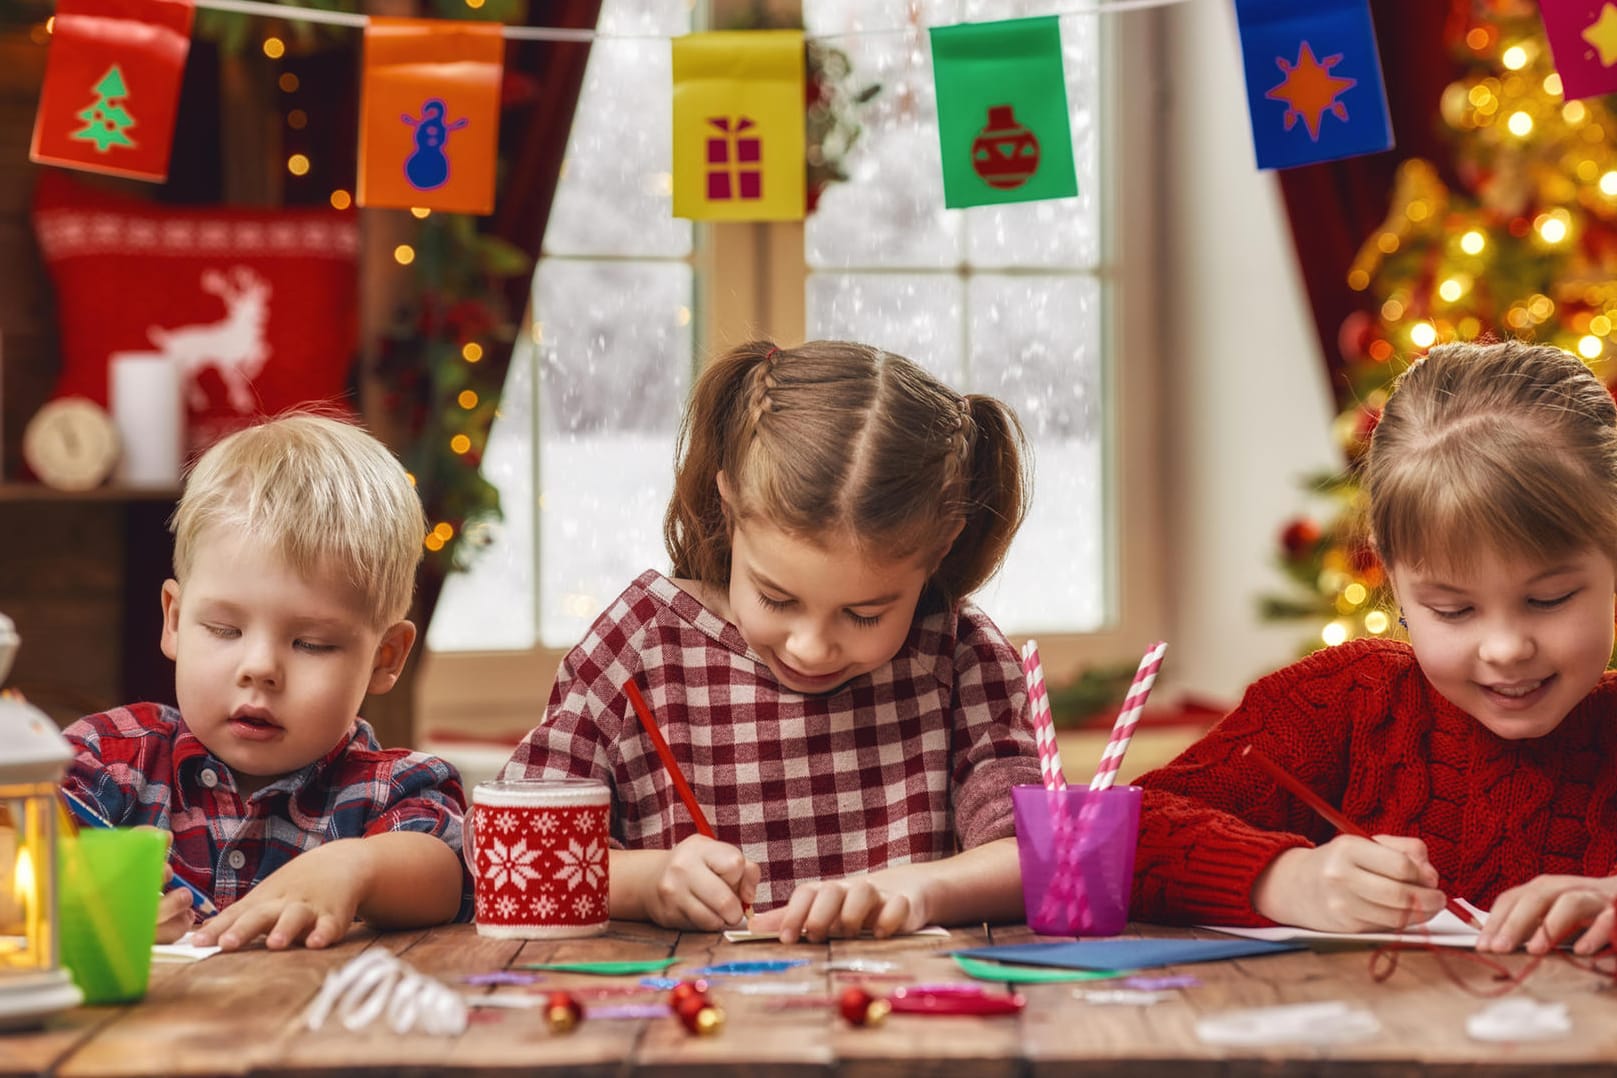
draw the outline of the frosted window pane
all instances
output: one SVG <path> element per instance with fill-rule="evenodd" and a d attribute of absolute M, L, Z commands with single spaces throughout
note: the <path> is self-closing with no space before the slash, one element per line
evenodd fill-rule
<path fill-rule="evenodd" d="M 920 31 L 838 37 L 829 43 L 848 53 L 858 87 L 879 81 L 883 90 L 861 112 L 862 133 L 846 164 L 851 178 L 827 188 L 805 226 L 805 259 L 815 268 L 907 266 L 912 267 L 952 267 L 961 260 L 960 214 L 944 209 L 934 88 L 926 38 Z M 805 13 L 817 5 L 805 3 Z"/>
<path fill-rule="evenodd" d="M 816 273 L 809 276 L 806 317 L 809 337 L 861 341 L 908 357 L 950 384 L 960 386 L 964 377 L 962 316 L 965 290 L 961 278 L 951 274 L 905 274 L 889 273 L 843 274 Z"/>
<path fill-rule="evenodd" d="M 482 462 L 482 473 L 500 492 L 504 520 L 482 526 L 491 540 L 486 548 L 478 551 L 469 571 L 448 574 L 426 635 L 428 648 L 435 651 L 523 650 L 535 641 L 533 479 L 532 455 L 534 410 L 533 349 L 530 338 L 522 337 L 515 348 Z"/>
<path fill-rule="evenodd" d="M 1067 275 L 1045 277 L 984 275 L 972 278 L 968 288 L 971 390 L 993 394 L 1012 405 L 1023 424 L 1033 453 L 1035 493 L 1030 514 L 1015 541 L 1005 567 L 977 599 L 1002 627 L 1012 633 L 1095 631 L 1103 626 L 1106 615 L 1106 547 L 1100 286 L 1095 278 Z"/>
<path fill-rule="evenodd" d="M 994 2 L 922 4 L 912 25 L 896 4 L 877 11 L 842 0 L 807 0 L 803 9 L 811 32 L 831 35 L 828 42 L 848 53 L 858 87 L 877 82 L 883 90 L 861 113 L 863 130 L 847 164 L 851 180 L 831 185 L 805 227 L 805 258 L 815 268 L 950 267 L 966 263 L 981 267 L 1095 267 L 1101 255 L 1097 193 L 1099 160 L 1099 28 L 1096 16 L 1071 15 L 1061 20 L 1063 56 L 1079 194 L 1074 198 L 955 210 L 944 210 L 933 75 L 926 26 L 1071 12 L 1075 4 L 1000 0 Z"/>
<path fill-rule="evenodd" d="M 690 221 L 671 217 L 671 52 L 668 37 L 691 30 L 690 6 L 682 0 L 607 0 L 598 23 L 603 34 L 647 35 L 641 39 L 598 38 L 592 46 L 558 189 L 544 239 L 546 254 L 685 257 L 693 247 Z"/>
<path fill-rule="evenodd" d="M 596 615 L 642 570 L 667 564 L 661 536 L 661 516 L 672 490 L 674 440 L 692 369 L 691 270 L 685 263 L 594 262 L 555 258 L 540 263 L 534 306 L 542 326 L 539 381 L 540 639 L 546 646 L 565 647 L 577 642 Z"/>

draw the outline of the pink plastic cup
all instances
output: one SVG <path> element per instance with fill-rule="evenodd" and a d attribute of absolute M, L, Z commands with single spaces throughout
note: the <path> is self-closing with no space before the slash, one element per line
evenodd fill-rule
<path fill-rule="evenodd" d="M 1097 793 L 1079 785 L 1052 792 L 1041 785 L 1017 785 L 1012 793 L 1026 919 L 1031 929 L 1041 934 L 1067 936 L 1113 936 L 1122 933 L 1127 922 L 1139 828 L 1142 788 L 1118 785 Z M 1062 811 L 1078 844 L 1078 873 L 1074 903 L 1057 903 L 1047 919 L 1045 896 L 1056 869 L 1057 854 L 1055 830 Z"/>

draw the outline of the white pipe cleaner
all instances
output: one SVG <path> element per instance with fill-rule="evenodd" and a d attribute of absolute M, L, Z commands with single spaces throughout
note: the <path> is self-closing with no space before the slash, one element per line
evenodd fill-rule
<path fill-rule="evenodd" d="M 412 1031 L 454 1037 L 467 1028 L 467 1008 L 461 994 L 443 983 L 423 975 L 382 947 L 373 946 L 340 968 L 328 973 L 321 989 L 304 1014 L 307 1029 L 319 1030 L 333 1013 L 347 1030 L 358 1031 L 385 1014 L 390 1028 L 399 1035 Z"/>

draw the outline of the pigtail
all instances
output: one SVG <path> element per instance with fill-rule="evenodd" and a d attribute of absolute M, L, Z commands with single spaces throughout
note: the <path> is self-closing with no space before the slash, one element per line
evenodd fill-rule
<path fill-rule="evenodd" d="M 778 349 L 769 341 L 752 341 L 739 346 L 707 363 L 697 379 L 682 420 L 676 444 L 675 486 L 664 520 L 664 538 L 675 576 L 720 585 L 728 582 L 730 569 L 730 533 L 717 483 L 718 472 L 736 467 L 756 420 L 758 369 L 768 364 Z"/>
<path fill-rule="evenodd" d="M 1014 413 L 996 398 L 982 395 L 969 395 L 963 399 L 964 473 L 959 508 L 965 524 L 933 576 L 932 586 L 946 605 L 951 607 L 986 583 L 1002 565 L 1014 536 L 1025 518 L 1032 488 L 1025 435 Z"/>

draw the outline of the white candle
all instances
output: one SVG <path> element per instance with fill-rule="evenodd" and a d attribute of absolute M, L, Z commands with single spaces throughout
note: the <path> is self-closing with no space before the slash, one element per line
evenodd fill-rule
<path fill-rule="evenodd" d="M 130 486 L 177 487 L 180 481 L 184 434 L 184 415 L 178 367 L 161 352 L 121 352 L 112 354 L 109 364 L 109 405 L 123 448 L 117 477 Z"/>

